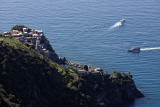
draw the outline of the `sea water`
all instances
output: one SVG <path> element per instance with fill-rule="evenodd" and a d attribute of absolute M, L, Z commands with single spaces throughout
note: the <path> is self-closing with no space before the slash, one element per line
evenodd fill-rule
<path fill-rule="evenodd" d="M 22 24 L 34 29 L 43 30 L 47 38 L 48 38 L 54 49 L 59 55 L 61 57 L 65 57 L 69 60 L 78 62 L 102 68 L 106 71 L 111 73 L 115 70 L 126 73 L 130 72 L 133 76 L 136 84 L 139 89 L 145 94 L 145 98 L 136 99 L 133 103 L 127 106 L 131 107 L 159 107 L 160 103 L 160 35 L 160 1 L 158 0 L 90 0 L 23 0 L 0 0 L 0 33 L 11 30 L 9 29 L 17 24 Z M 141 52 L 138 54 L 131 53 L 127 53 L 127 50 L 133 47 L 137 47 L 141 47 Z M 123 18 L 127 20 L 125 24 L 118 23 Z"/>

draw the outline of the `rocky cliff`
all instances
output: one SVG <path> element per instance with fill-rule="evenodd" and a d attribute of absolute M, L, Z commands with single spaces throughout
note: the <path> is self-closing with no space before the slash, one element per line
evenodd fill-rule
<path fill-rule="evenodd" d="M 145 96 L 137 89 L 135 84 L 131 76 L 126 74 L 119 74 L 118 76 L 115 74 L 104 74 L 102 73 L 98 75 L 90 74 L 86 76 L 83 76 L 83 81 L 81 81 L 83 85 L 84 91 L 94 98 L 94 99 L 97 103 L 97 106 L 103 106 L 107 107 L 118 106 L 116 105 L 121 106 L 119 105 L 123 106 L 127 103 L 125 102 L 131 102 L 136 98 L 140 98 Z"/>
<path fill-rule="evenodd" d="M 58 55 L 54 50 L 45 36 L 42 36 L 41 40 L 40 38 L 40 43 L 45 45 L 43 46 L 47 48 L 46 49 L 50 51 L 50 54 L 48 58 L 55 62 L 59 64 L 65 64 L 65 60 L 59 57 Z"/>

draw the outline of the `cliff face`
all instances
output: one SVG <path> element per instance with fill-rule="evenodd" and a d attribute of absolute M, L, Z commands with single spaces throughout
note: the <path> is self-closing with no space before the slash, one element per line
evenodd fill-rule
<path fill-rule="evenodd" d="M 104 73 L 97 75 L 91 74 L 82 78 L 85 80 L 81 83 L 83 83 L 83 87 L 81 88 L 85 88 L 82 90 L 84 90 L 96 101 L 98 107 L 99 106 L 111 107 L 114 106 L 119 106 L 121 105 L 123 107 L 123 104 L 124 106 L 126 102 L 130 102 L 134 100 L 136 98 L 140 98 L 145 96 L 137 89 L 133 80 L 131 77 L 126 75 L 127 74 L 122 74 L 118 77 L 112 76 L 115 74 L 102 74 Z"/>
<path fill-rule="evenodd" d="M 132 101 L 136 98 L 140 98 L 145 96 L 136 88 L 136 87 L 132 79 L 130 81 L 129 79 L 127 83 L 126 81 L 126 83 L 122 85 L 117 87 L 118 88 L 111 88 L 111 90 L 107 90 L 106 88 L 105 92 L 104 97 L 101 99 L 104 104 L 107 105 L 117 105 L 117 104 L 121 105 L 125 105 L 125 103 L 129 101 Z"/>
<path fill-rule="evenodd" d="M 42 36 L 41 40 L 40 38 L 40 43 L 45 45 L 43 46 L 47 48 L 46 49 L 50 51 L 50 54 L 49 59 L 53 60 L 54 62 L 59 63 L 61 62 L 58 55 L 57 54 L 53 49 L 51 45 L 50 46 L 49 42 L 45 36 Z"/>
<path fill-rule="evenodd" d="M 0 37 L 0 106 L 3 107 L 91 107 L 106 106 L 106 107 L 119 104 L 123 104 L 127 101 L 133 100 L 137 97 L 144 97 L 137 89 L 130 75 L 121 74 L 117 75 L 105 74 L 101 73 L 95 74 L 91 74 L 84 76 L 79 76 L 76 70 L 72 68 L 68 68 L 59 65 L 46 58 L 31 48 L 26 46 L 20 42 L 14 39 L 7 37 Z"/>

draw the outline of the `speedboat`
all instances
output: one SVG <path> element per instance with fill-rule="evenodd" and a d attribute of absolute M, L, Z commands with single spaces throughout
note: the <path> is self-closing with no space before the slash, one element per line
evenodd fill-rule
<path fill-rule="evenodd" d="M 120 20 L 121 24 L 122 24 L 126 23 L 126 19 L 122 19 Z"/>
<path fill-rule="evenodd" d="M 140 51 L 140 47 L 135 47 L 127 50 L 129 51 L 127 52 L 139 53 Z"/>

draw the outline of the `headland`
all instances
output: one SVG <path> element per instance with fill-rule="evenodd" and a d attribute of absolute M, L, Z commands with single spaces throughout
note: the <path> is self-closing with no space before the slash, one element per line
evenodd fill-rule
<path fill-rule="evenodd" d="M 116 71 L 112 74 L 103 71 L 102 69 L 70 61 L 68 61 L 64 58 L 59 58 L 58 56 L 49 43 L 47 39 L 44 35 L 42 30 L 34 30 L 27 27 L 20 25 L 16 25 L 18 26 L 13 27 L 10 32 L 4 32 L 4 34 L 0 35 L 0 72 L 0 106 L 9 107 L 46 107 L 97 107 L 101 106 L 106 107 L 118 106 L 122 106 L 126 104 L 126 102 L 132 102 L 136 98 L 140 98 L 145 96 L 137 89 L 133 79 L 133 76 L 129 73 L 127 74 Z M 71 67 L 66 67 L 62 65 L 67 63 Z M 77 67 L 82 68 L 79 70 L 72 67 Z"/>

